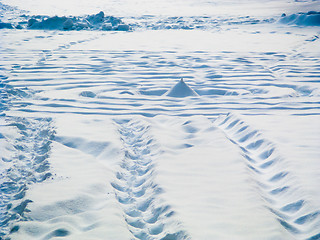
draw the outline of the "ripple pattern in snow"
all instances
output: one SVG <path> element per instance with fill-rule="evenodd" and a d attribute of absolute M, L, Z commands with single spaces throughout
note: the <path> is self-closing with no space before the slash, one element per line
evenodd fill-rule
<path fill-rule="evenodd" d="M 1 62 L 6 65 L 12 64 L 12 77 L 2 81 L 12 85 L 17 92 L 26 86 L 42 92 L 36 93 L 35 98 L 28 98 L 12 106 L 13 111 L 31 115 L 39 113 L 50 114 L 61 114 L 68 113 L 88 115 L 122 115 L 131 114 L 147 116 L 162 114 L 181 116 L 189 116 L 199 114 L 211 117 L 232 111 L 237 111 L 243 114 L 270 114 L 284 112 L 294 115 L 319 115 L 319 97 L 316 93 L 319 88 L 318 76 L 320 72 L 319 61 L 315 54 L 301 54 L 297 56 L 291 56 L 285 53 L 275 53 L 271 52 L 253 53 L 248 56 L 230 52 L 214 52 L 209 55 L 204 52 L 191 52 L 182 54 L 174 51 L 165 52 L 137 51 L 99 51 L 89 50 L 85 51 L 71 50 L 60 47 L 52 51 L 40 51 L 32 54 L 39 54 L 39 59 L 28 59 L 28 52 L 23 53 L 11 51 Z M 164 95 L 174 84 L 178 77 L 183 76 L 190 87 L 201 97 L 175 98 L 169 98 Z M 65 48 L 71 48 L 82 43 L 66 44 Z M 91 37 L 88 42 L 96 41 Z"/>

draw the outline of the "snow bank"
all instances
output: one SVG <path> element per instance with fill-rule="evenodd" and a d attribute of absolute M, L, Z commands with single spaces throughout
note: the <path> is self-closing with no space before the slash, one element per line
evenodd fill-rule
<path fill-rule="evenodd" d="M 10 29 L 14 28 L 19 29 L 26 29 L 49 30 L 92 30 L 115 31 L 130 31 L 130 26 L 126 24 L 119 18 L 111 16 L 105 16 L 104 12 L 100 11 L 98 14 L 83 16 L 85 17 L 81 17 L 71 16 L 72 17 L 61 16 L 63 17 L 55 16 L 52 17 L 39 15 L 37 16 L 30 16 L 24 15 L 20 16 L 26 21 L 22 21 L 17 24 L 8 23 L 0 22 L 0 28 L 6 28 Z"/>
<path fill-rule="evenodd" d="M 129 26 L 123 23 L 121 19 L 111 16 L 105 16 L 104 12 L 101 11 L 97 14 L 93 15 L 89 15 L 85 17 L 68 17 L 62 16 L 64 17 L 53 16 L 55 17 L 35 16 L 31 17 L 28 21 L 27 28 L 32 29 L 37 29 L 60 30 L 74 30 L 91 29 L 109 31 L 126 31 L 131 30 Z"/>
<path fill-rule="evenodd" d="M 279 21 L 280 23 L 287 24 L 293 24 L 305 26 L 320 26 L 320 12 L 312 11 L 310 11 L 306 13 L 300 13 L 288 15 L 284 14 L 283 13 Z"/>

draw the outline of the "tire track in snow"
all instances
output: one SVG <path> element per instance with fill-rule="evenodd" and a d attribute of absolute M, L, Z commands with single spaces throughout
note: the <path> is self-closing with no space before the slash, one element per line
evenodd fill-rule
<path fill-rule="evenodd" d="M 280 155 L 273 143 L 265 139 L 259 131 L 252 129 L 248 124 L 231 114 L 219 117 L 214 123 L 226 134 L 230 141 L 239 146 L 246 161 L 246 164 L 250 171 L 252 178 L 257 184 L 257 188 L 265 202 L 265 206 L 274 214 L 282 226 L 292 234 L 295 238 L 313 240 L 320 239 L 320 209 L 315 210 L 311 203 L 307 200 L 303 194 L 302 189 L 299 188 L 295 178 L 291 172 L 287 170 L 286 162 Z"/>
<path fill-rule="evenodd" d="M 162 189 L 154 181 L 155 172 L 153 160 L 154 156 L 158 155 L 160 150 L 153 139 L 149 134 L 149 126 L 139 121 L 131 120 L 116 121 L 124 148 L 124 158 L 116 175 L 116 180 L 111 183 L 115 191 L 116 197 L 123 209 L 124 213 L 124 217 L 130 231 L 135 239 L 146 240 L 154 240 L 158 239 L 169 240 L 176 240 L 191 239 L 188 235 L 182 228 L 180 222 L 176 221 L 174 217 L 175 213 L 172 209 L 161 197 Z"/>

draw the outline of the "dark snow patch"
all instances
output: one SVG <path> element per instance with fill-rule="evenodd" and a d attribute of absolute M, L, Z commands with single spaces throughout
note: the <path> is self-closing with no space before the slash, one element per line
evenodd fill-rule
<path fill-rule="evenodd" d="M 96 94 L 90 91 L 84 91 L 79 94 L 79 95 L 83 97 L 94 98 L 96 97 Z"/>
<path fill-rule="evenodd" d="M 175 97 L 180 97 L 195 96 L 199 96 L 196 92 L 189 87 L 183 80 L 182 78 L 178 83 L 167 92 L 165 94 L 166 96 Z"/>
<path fill-rule="evenodd" d="M 300 13 L 288 15 L 284 14 L 283 13 L 281 17 L 279 20 L 280 23 L 287 24 L 291 24 L 305 26 L 320 26 L 320 12 L 312 11 L 310 11 L 306 13 Z"/>
<path fill-rule="evenodd" d="M 13 29 L 13 27 L 11 23 L 8 23 L 0 22 L 0 29 Z"/>

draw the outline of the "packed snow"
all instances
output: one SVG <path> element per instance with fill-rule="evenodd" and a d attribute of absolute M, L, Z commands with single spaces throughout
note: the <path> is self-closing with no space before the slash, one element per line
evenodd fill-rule
<path fill-rule="evenodd" d="M 320 45 L 319 14 L 320 5 L 318 1 L 246 0 L 242 1 L 170 0 L 107 0 L 80 1 L 66 0 L 1 0 L 0 6 L 0 239 L 23 240 L 69 239 L 152 240 L 162 239 L 281 240 L 320 240 Z"/>

